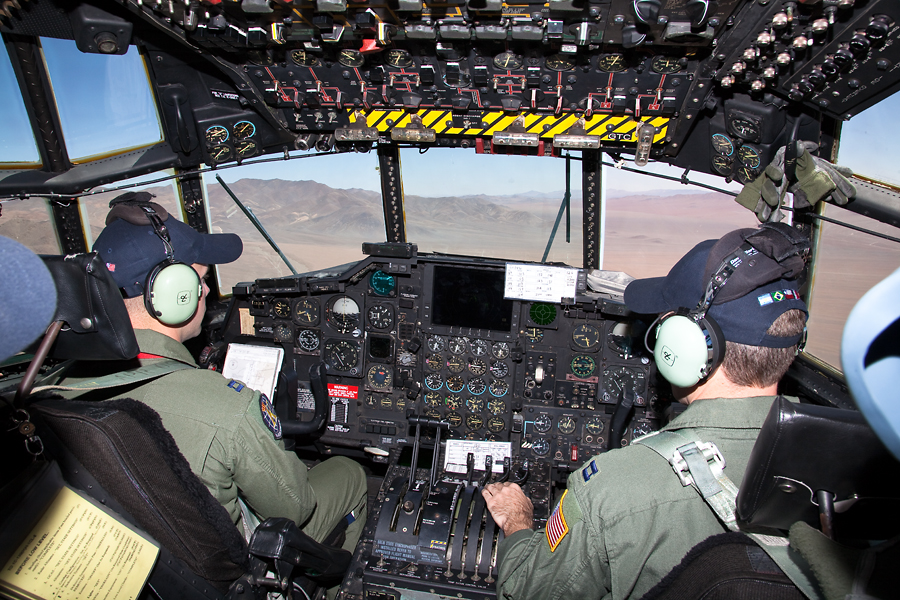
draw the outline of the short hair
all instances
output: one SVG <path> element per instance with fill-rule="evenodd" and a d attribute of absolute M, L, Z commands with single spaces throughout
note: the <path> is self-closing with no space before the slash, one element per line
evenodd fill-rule
<path fill-rule="evenodd" d="M 726 341 L 726 348 L 722 366 L 728 379 L 738 385 L 752 387 L 766 387 L 778 383 L 789 368 L 796 354 L 797 345 L 784 348 L 773 348 L 747 345 Z M 780 315 L 767 330 L 768 335 L 780 337 L 790 337 L 802 334 L 806 320 L 806 313 L 797 309 L 791 309 Z"/>

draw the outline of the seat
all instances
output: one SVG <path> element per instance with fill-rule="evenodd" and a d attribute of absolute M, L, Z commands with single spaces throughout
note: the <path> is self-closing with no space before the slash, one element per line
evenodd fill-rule
<path fill-rule="evenodd" d="M 138 348 L 126 309 L 114 281 L 96 254 L 45 258 L 59 292 L 59 310 L 16 392 L 16 408 L 32 426 L 29 435 L 43 446 L 42 463 L 27 469 L 0 494 L 7 505 L 22 504 L 24 490 L 36 488 L 28 482 L 52 479 L 55 471 L 67 485 L 84 492 L 115 512 L 116 518 L 150 535 L 160 545 L 160 554 L 144 588 L 143 596 L 165 598 L 263 597 L 271 589 L 288 594 L 294 578 L 304 575 L 325 586 L 339 582 L 351 559 L 349 552 L 314 542 L 287 519 L 267 519 L 255 531 L 248 546 L 224 509 L 194 474 L 156 412 L 131 398 L 96 402 L 63 399 L 51 392 L 30 393 L 46 357 L 65 359 L 126 360 L 137 356 Z M 7 507 L 3 514 L 14 514 L 16 509 Z"/>

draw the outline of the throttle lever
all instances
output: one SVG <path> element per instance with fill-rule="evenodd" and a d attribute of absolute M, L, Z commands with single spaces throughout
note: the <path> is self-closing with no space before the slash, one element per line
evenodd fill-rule
<path fill-rule="evenodd" d="M 507 456 L 503 458 L 503 471 L 499 479 L 494 483 L 501 483 L 505 482 L 509 479 L 511 468 L 511 458 Z"/>
<path fill-rule="evenodd" d="M 487 484 L 490 479 L 492 475 L 493 461 L 493 457 L 491 454 L 487 454 L 485 458 L 485 472 L 478 484 L 478 486 L 483 488 Z"/>
<path fill-rule="evenodd" d="M 520 468 L 516 472 L 510 479 L 511 482 L 521 485 L 521 484 L 525 483 L 530 473 L 530 465 L 528 459 L 525 459 Z"/>

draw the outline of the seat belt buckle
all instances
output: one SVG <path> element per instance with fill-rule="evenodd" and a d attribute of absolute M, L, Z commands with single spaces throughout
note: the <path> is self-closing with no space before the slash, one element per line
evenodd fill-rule
<path fill-rule="evenodd" d="M 714 477 L 719 478 L 724 471 L 726 464 L 723 456 L 715 444 L 711 442 L 691 442 L 677 448 L 669 462 L 684 487 L 695 484 L 694 478 L 692 477 L 688 463 L 684 456 L 685 453 L 694 452 L 698 452 L 702 455 Z"/>

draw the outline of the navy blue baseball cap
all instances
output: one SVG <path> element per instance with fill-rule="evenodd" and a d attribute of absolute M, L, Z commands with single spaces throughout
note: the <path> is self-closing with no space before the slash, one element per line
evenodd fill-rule
<path fill-rule="evenodd" d="M 797 277 L 802 270 L 802 258 L 797 256 L 787 258 L 775 254 L 781 261 L 759 252 L 741 261 L 715 298 L 707 313 L 719 325 L 726 340 L 747 345 L 780 348 L 789 347 L 799 343 L 802 336 L 778 337 L 767 334 L 767 330 L 780 315 L 791 309 L 798 309 L 808 314 L 807 308 L 799 293 Z M 624 297 L 627 307 L 634 312 L 642 314 L 658 314 L 681 309 L 694 310 L 703 300 L 709 280 L 727 258 L 740 248 L 745 241 L 754 242 L 755 229 L 741 229 L 728 234 L 719 240 L 707 240 L 698 244 L 676 263 L 665 277 L 634 280 L 626 287 Z M 756 246 L 765 245 L 757 239 Z"/>
<path fill-rule="evenodd" d="M 0 333 L 0 362 L 24 349 L 33 342 L 44 332 L 56 313 L 57 294 L 54 282 L 50 273 L 41 259 L 27 248 L 14 240 L 0 236 Z"/>
<path fill-rule="evenodd" d="M 127 299 L 142 295 L 147 278 L 154 267 L 167 259 L 165 245 L 146 216 L 136 205 L 146 203 L 153 207 L 167 229 L 176 261 L 188 264 L 223 264 L 233 262 L 240 257 L 243 247 L 239 235 L 230 233 L 206 234 L 198 232 L 188 225 L 169 216 L 162 207 L 148 200 L 153 197 L 145 192 L 131 192 L 119 197 L 111 202 L 112 209 L 107 218 L 107 225 L 93 245 L 93 250 L 98 252 Z"/>

